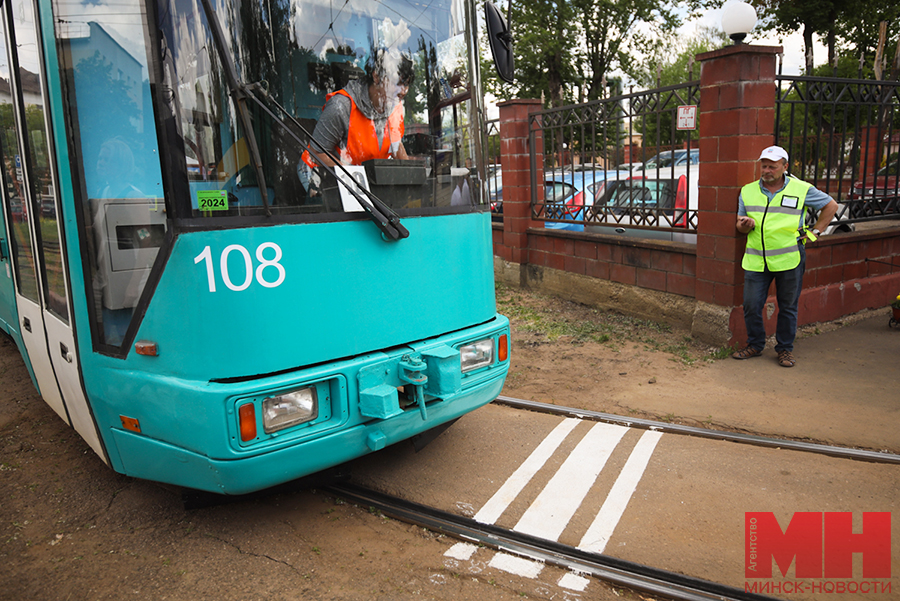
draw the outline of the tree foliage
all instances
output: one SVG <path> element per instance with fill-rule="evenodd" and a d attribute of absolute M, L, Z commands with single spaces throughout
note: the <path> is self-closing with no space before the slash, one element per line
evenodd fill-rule
<path fill-rule="evenodd" d="M 613 72 L 618 70 L 632 77 L 640 70 L 639 58 L 659 47 L 667 34 L 675 30 L 682 22 L 671 3 L 660 3 L 653 0 L 532 0 L 525 2 L 513 0 L 511 16 L 516 66 L 516 81 L 513 85 L 500 82 L 491 64 L 486 61 L 484 72 L 486 85 L 496 96 L 506 98 L 544 97 L 549 105 L 558 106 L 578 100 L 594 100 L 608 95 L 606 88 Z"/>
<path fill-rule="evenodd" d="M 888 22 L 884 51 L 889 66 L 884 73 L 891 79 L 898 79 L 900 68 L 889 68 L 900 36 L 900 7 L 895 0 L 756 0 L 752 2 L 761 16 L 757 31 L 774 31 L 780 34 L 789 34 L 801 30 L 804 40 L 806 73 L 812 74 L 815 66 L 813 51 L 814 36 L 819 36 L 824 40 L 828 50 L 827 65 L 832 66 L 839 62 L 839 56 L 849 54 L 858 60 L 862 57 L 864 65 L 872 66 L 879 37 L 879 22 Z"/>
<path fill-rule="evenodd" d="M 644 60 L 635 79 L 638 85 L 650 88 L 672 85 L 699 78 L 699 65 L 694 64 L 696 55 L 726 46 L 730 42 L 721 30 L 710 28 L 698 28 L 695 33 L 686 39 L 674 40 L 669 44 L 657 49 Z"/>
<path fill-rule="evenodd" d="M 689 38 L 674 42 L 671 46 L 657 50 L 646 59 L 636 80 L 640 86 L 650 89 L 671 86 L 699 79 L 699 65 L 693 65 L 695 55 L 725 46 L 726 38 L 721 31 L 710 28 L 700 28 Z M 694 140 L 698 139 L 699 131 L 677 131 L 674 125 L 674 111 L 658 112 L 654 110 L 652 114 L 636 116 L 632 119 L 632 126 L 635 131 L 642 134 L 645 146 L 655 147 L 672 145 L 680 147 L 690 138 Z"/>
<path fill-rule="evenodd" d="M 644 0 L 573 0 L 582 25 L 586 48 L 581 62 L 585 68 L 581 72 L 587 75 L 583 84 L 587 91 L 587 101 L 602 97 L 603 93 L 600 87 L 603 77 L 616 67 L 630 75 L 634 75 L 641 54 L 659 48 L 659 43 L 681 23 L 670 5 Z"/>
<path fill-rule="evenodd" d="M 558 106 L 572 100 L 570 84 L 574 81 L 577 50 L 573 43 L 578 29 L 571 3 L 546 0 L 535 0 L 527 2 L 515 2 L 512 9 L 516 78 L 514 85 L 501 83 L 492 69 L 484 71 L 490 75 L 486 79 L 488 86 L 499 96 L 510 98 L 547 98 L 552 106 Z"/>

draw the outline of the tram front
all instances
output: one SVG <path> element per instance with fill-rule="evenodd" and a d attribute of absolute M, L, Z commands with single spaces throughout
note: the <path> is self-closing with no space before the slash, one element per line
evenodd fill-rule
<path fill-rule="evenodd" d="M 483 117 L 473 1 L 411 2 L 407 0 L 126 0 L 132 6 L 112 12 L 103 0 L 87 3 L 52 2 L 65 120 L 58 127 L 66 215 L 79 236 L 70 236 L 72 273 L 83 272 L 83 285 L 71 286 L 84 387 L 108 462 L 117 470 L 132 476 L 235 495 L 287 481 L 381 448 L 452 420 L 492 400 L 500 392 L 508 367 L 508 320 L 496 313 L 490 220 L 484 183 Z"/>

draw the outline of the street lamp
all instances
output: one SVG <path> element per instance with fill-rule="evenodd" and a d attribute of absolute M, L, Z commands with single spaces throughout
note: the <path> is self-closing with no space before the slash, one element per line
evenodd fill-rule
<path fill-rule="evenodd" d="M 755 26 L 757 21 L 757 16 L 755 8 L 747 3 L 738 1 L 731 3 L 725 6 L 723 11 L 721 25 L 724 32 L 733 40 L 735 45 L 742 44 L 745 37 Z"/>

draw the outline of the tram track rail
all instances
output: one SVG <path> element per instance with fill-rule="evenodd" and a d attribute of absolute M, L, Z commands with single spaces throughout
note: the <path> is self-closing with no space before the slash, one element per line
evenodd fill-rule
<path fill-rule="evenodd" d="M 587 551 L 554 541 L 480 522 L 470 518 L 342 481 L 328 486 L 324 490 L 348 502 L 379 511 L 386 516 L 467 542 L 589 576 L 612 585 L 661 598 L 689 601 L 770 601 L 776 598 L 720 583 Z M 603 422 L 628 427 L 778 449 L 798 451 L 877 463 L 900 464 L 900 455 L 890 453 L 696 427 L 606 413 L 500 396 L 493 403 L 516 409 L 539 412 L 589 421 Z"/>
<path fill-rule="evenodd" d="M 889 464 L 900 464 L 900 455 L 891 453 L 836 446 L 720 430 L 716 430 L 624 416 L 514 398 L 500 395 L 492 403 L 514 408 L 619 425 L 641 429 L 656 430 L 661 432 L 685 435 L 715 440 L 720 440 L 765 447 L 815 453 L 834 457 Z"/>
<path fill-rule="evenodd" d="M 325 490 L 348 502 L 375 509 L 389 517 L 458 539 L 591 576 L 614 585 L 657 596 L 682 601 L 773 601 L 774 597 L 748 592 L 735 587 L 586 551 L 556 542 L 509 530 L 493 525 L 480 523 L 472 519 L 348 483 L 329 485 Z"/>

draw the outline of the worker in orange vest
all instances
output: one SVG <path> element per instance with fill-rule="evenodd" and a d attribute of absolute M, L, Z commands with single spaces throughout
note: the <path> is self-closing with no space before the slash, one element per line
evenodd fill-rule
<path fill-rule="evenodd" d="M 364 76 L 348 83 L 346 87 L 326 96 L 326 103 L 312 136 L 315 141 L 338 156 L 343 164 L 359 165 L 370 159 L 396 158 L 401 160 L 409 158 L 401 141 L 404 133 L 403 101 L 414 78 L 413 63 L 409 58 L 396 52 L 379 49 L 374 51 L 367 61 Z M 312 143 L 303 154 L 297 173 L 307 189 L 311 171 L 319 164 L 334 166 L 334 161 L 322 152 L 317 144 Z"/>

